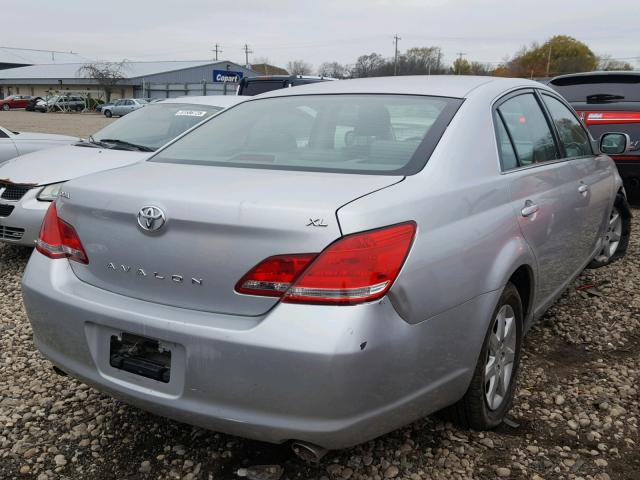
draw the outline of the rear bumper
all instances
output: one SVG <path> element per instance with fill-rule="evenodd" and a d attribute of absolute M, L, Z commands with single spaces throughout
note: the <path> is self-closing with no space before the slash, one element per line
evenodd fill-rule
<path fill-rule="evenodd" d="M 0 241 L 11 244 L 27 246 L 33 247 L 38 237 L 43 220 L 50 203 L 37 200 L 37 195 L 41 188 L 34 188 L 26 193 L 22 199 L 16 202 L 12 202 L 0 199 L 0 203 L 13 206 L 13 211 L 6 217 L 0 217 Z"/>
<path fill-rule="evenodd" d="M 35 250 L 23 278 L 23 297 L 38 349 L 57 366 L 86 383 L 145 410 L 210 429 L 254 439 L 278 443 L 293 439 L 306 441 L 328 448 L 341 448 L 367 441 L 457 401 L 466 392 L 491 314 L 500 292 L 491 292 L 416 325 L 405 323 L 387 300 L 359 306 L 337 307 L 279 304 L 263 317 L 242 317 L 182 309 L 129 298 L 93 287 L 76 279 L 67 260 L 50 260 Z M 163 383 L 116 369 L 109 365 L 109 338 L 122 332 L 148 336 L 172 346 L 171 381 Z"/>

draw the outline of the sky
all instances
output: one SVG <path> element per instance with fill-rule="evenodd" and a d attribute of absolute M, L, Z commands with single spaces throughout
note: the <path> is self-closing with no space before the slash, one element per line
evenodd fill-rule
<path fill-rule="evenodd" d="M 73 51 L 89 58 L 112 61 L 197 60 L 213 58 L 212 50 L 216 43 L 223 49 L 218 58 L 244 64 L 243 45 L 248 44 L 252 52 L 249 61 L 269 59 L 269 63 L 284 67 L 289 60 L 302 59 L 316 67 L 327 60 L 352 65 L 359 55 L 375 52 L 391 58 L 394 52 L 394 35 L 399 34 L 399 51 L 422 46 L 441 46 L 447 63 L 452 63 L 460 51 L 468 60 L 497 64 L 532 42 L 543 42 L 554 34 L 570 35 L 588 44 L 596 54 L 607 54 L 640 68 L 640 0 L 536 0 L 320 0 L 185 0 L 170 2 L 143 0 L 96 2 L 69 0 L 62 2 L 31 0 L 17 8 L 3 9 L 12 20 L 3 22 L 0 46 Z"/>

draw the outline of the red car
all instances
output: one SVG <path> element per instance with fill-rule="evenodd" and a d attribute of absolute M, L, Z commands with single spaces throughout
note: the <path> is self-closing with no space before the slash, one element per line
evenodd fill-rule
<path fill-rule="evenodd" d="M 3 99 L 0 99 L 0 108 L 6 111 L 11 109 L 20 108 L 26 108 L 27 105 L 32 98 L 32 96 L 28 95 L 10 95 Z"/>

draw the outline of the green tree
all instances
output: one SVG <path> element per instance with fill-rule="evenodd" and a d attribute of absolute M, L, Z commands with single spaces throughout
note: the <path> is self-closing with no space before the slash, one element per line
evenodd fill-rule
<path fill-rule="evenodd" d="M 535 43 L 528 47 L 523 47 L 514 57 L 499 68 L 497 73 L 501 75 L 523 77 L 543 77 L 569 73 L 592 71 L 598 66 L 598 58 L 586 44 L 572 37 L 564 35 L 556 35 L 548 40 L 542 45 Z"/>
<path fill-rule="evenodd" d="M 452 66 L 450 68 L 450 73 L 457 75 L 472 75 L 472 70 L 471 63 L 467 60 L 463 58 L 459 58 L 454 61 Z"/>

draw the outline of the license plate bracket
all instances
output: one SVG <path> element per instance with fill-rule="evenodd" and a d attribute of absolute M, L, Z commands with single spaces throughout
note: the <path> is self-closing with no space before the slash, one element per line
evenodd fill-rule
<path fill-rule="evenodd" d="M 111 335 L 110 342 L 109 362 L 112 367 L 121 370 L 155 380 L 164 383 L 169 383 L 171 376 L 171 349 L 165 344 L 157 340 L 128 333 L 122 333 L 118 335 Z"/>

